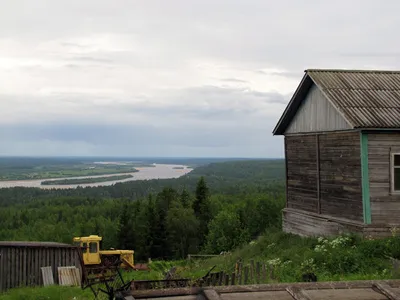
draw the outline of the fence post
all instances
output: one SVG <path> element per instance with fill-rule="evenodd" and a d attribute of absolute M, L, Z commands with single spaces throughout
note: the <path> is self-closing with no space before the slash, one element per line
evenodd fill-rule
<path fill-rule="evenodd" d="M 256 265 L 256 283 L 259 284 L 260 284 L 260 262 L 257 262 Z"/>
<path fill-rule="evenodd" d="M 274 265 L 269 265 L 270 271 L 270 279 L 273 280 L 274 280 Z"/>
<path fill-rule="evenodd" d="M 242 262 L 240 262 L 238 272 L 238 284 L 241 285 L 242 283 Z"/>
<path fill-rule="evenodd" d="M 246 285 L 248 284 L 249 268 L 248 266 L 245 266 L 244 271 L 244 284 Z"/>
<path fill-rule="evenodd" d="M 254 277 L 254 270 L 255 272 L 254 268 L 255 270 L 254 264 L 254 260 L 251 260 L 250 263 L 250 282 L 253 283 Z"/>
<path fill-rule="evenodd" d="M 264 284 L 266 281 L 266 267 L 265 263 L 262 263 L 262 280 Z"/>
<path fill-rule="evenodd" d="M 224 273 L 223 271 L 220 271 L 218 281 L 218 285 L 221 286 L 222 286 L 223 281 Z"/>
<path fill-rule="evenodd" d="M 225 286 L 228 286 L 229 284 L 229 275 L 227 274 L 225 274 Z"/>
<path fill-rule="evenodd" d="M 217 277 L 218 273 L 212 273 L 211 276 L 211 284 L 212 286 L 216 286 L 217 281 Z"/>
<path fill-rule="evenodd" d="M 233 272 L 231 276 L 231 285 L 235 285 L 235 281 L 236 277 L 235 279 L 235 273 Z"/>

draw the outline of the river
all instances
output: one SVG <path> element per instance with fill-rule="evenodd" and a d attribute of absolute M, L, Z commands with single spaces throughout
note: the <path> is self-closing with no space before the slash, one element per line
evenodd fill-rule
<path fill-rule="evenodd" d="M 45 189 L 59 189 L 76 188 L 79 186 L 83 187 L 106 186 L 112 185 L 116 183 L 137 180 L 160 179 L 164 179 L 177 178 L 190 172 L 192 169 L 186 166 L 182 165 L 154 164 L 154 167 L 134 167 L 140 172 L 128 173 L 124 173 L 101 175 L 70 177 L 46 179 L 24 180 L 0 181 L 0 188 L 19 187 L 37 187 Z M 91 178 L 121 175 L 126 175 L 130 174 L 134 177 L 121 180 L 102 182 L 84 184 L 62 185 L 41 185 L 41 181 L 48 180 L 75 179 L 78 178 Z"/>

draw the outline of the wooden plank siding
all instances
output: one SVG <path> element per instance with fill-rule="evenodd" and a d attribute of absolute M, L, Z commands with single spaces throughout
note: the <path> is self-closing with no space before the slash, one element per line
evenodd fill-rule
<path fill-rule="evenodd" d="M 400 224 L 400 195 L 391 193 L 391 165 L 390 156 L 391 152 L 400 152 L 400 132 L 386 133 L 379 132 L 381 133 L 368 133 L 368 162 L 369 174 L 370 196 L 372 220 L 372 224 L 391 224 L 396 225 Z"/>
<path fill-rule="evenodd" d="M 298 136 L 285 136 L 287 169 L 287 207 L 297 209 L 313 212 L 318 212 L 318 193 L 316 181 L 317 177 L 316 141 L 315 135 L 310 135 L 304 136 L 300 135 Z"/>
<path fill-rule="evenodd" d="M 301 135 L 285 136 L 287 169 L 287 208 L 296 209 L 336 217 L 363 222 L 363 217 L 360 148 L 360 136 L 358 131 L 353 132 L 328 133 L 309 135 Z"/>
<path fill-rule="evenodd" d="M 321 200 L 321 214 L 324 214 L 335 217 L 339 217 L 362 222 L 363 218 L 362 188 L 361 173 L 360 146 L 360 137 L 359 132 L 348 132 L 344 133 L 337 133 L 321 134 L 319 138 L 320 162 L 320 178 Z"/>
<path fill-rule="evenodd" d="M 43 247 L 37 246 L 33 247 L 27 246 L 0 246 L 0 293 L 11 288 L 22 286 L 38 286 L 43 285 L 43 281 L 41 267 L 49 267 L 53 270 L 54 282 L 58 284 L 57 267 L 60 266 L 75 266 L 80 268 L 78 252 L 75 247 Z M 60 259 L 55 259 L 56 256 Z"/>
<path fill-rule="evenodd" d="M 316 85 L 313 85 L 302 103 L 293 119 L 291 121 L 284 134 L 319 132 L 346 130 L 353 128 L 348 123 L 333 106 Z"/>

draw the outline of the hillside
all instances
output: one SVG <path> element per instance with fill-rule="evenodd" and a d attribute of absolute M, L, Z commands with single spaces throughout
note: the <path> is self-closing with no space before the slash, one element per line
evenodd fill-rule
<path fill-rule="evenodd" d="M 0 212 L 0 240 L 26 240 L 53 241 L 70 243 L 73 236 L 97 234 L 104 236 L 104 248 L 114 247 L 135 249 L 137 259 L 157 258 L 170 259 L 184 258 L 189 253 L 196 253 L 200 251 L 216 252 L 232 248 L 250 240 L 264 230 L 268 226 L 280 226 L 280 210 L 283 206 L 283 160 L 249 160 L 212 163 L 197 168 L 187 175 L 177 179 L 132 181 L 111 186 L 60 190 L 44 190 L 36 188 L 18 188 L 0 189 L 0 204 L 3 208 Z M 221 232 L 221 222 L 224 228 Z"/>
<path fill-rule="evenodd" d="M 313 275 L 319 281 L 367 279 L 385 279 L 400 278 L 400 273 L 393 268 L 391 259 L 400 259 L 400 239 L 394 230 L 393 237 L 381 240 L 362 239 L 355 236 L 344 236 L 331 239 L 303 238 L 281 232 L 281 210 L 284 206 L 284 162 L 280 160 L 251 160 L 245 161 L 215 162 L 199 166 L 187 175 L 177 179 L 140 181 L 123 183 L 108 187 L 62 190 L 44 190 L 32 188 L 0 189 L 0 198 L 4 206 L 0 212 L 0 240 L 25 240 L 56 241 L 70 243 L 73 236 L 93 234 L 104 236 L 103 248 L 134 249 L 136 262 L 152 258 L 151 272 L 124 272 L 125 279 L 162 279 L 170 268 L 177 267 L 176 277 L 194 279 L 203 276 L 215 265 L 213 272 L 223 271 L 229 274 L 235 271 L 235 264 L 241 260 L 243 268 L 250 266 L 252 261 L 265 266 L 266 274 L 262 282 L 291 282 L 309 280 Z M 51 299 L 63 296 L 79 299 L 90 298 L 90 293 L 76 288 L 58 288 L 18 289 L 4 295 L 0 295 L 0 299 L 17 299 L 30 295 L 45 296 Z M 215 258 L 186 260 L 188 254 L 215 254 Z"/>
<path fill-rule="evenodd" d="M 212 193 L 227 193 L 232 194 L 247 193 L 255 191 L 261 192 L 273 189 L 281 191 L 284 185 L 284 160 L 281 159 L 277 160 L 250 160 L 234 161 L 211 163 L 196 167 L 193 171 L 182 177 L 174 179 L 161 179 L 130 181 L 122 183 L 118 183 L 111 186 L 89 187 L 74 189 L 57 190 L 53 189 L 49 190 L 37 188 L 16 187 L 14 188 L 0 189 L 0 205 L 3 206 L 28 203 L 33 199 L 58 198 L 62 196 L 71 197 L 112 198 L 124 198 L 133 200 L 145 197 L 151 193 L 156 193 L 160 191 L 165 187 L 170 187 L 179 190 L 186 188 L 190 193 L 194 191 L 198 180 L 201 176 L 205 177 L 208 185 Z"/>

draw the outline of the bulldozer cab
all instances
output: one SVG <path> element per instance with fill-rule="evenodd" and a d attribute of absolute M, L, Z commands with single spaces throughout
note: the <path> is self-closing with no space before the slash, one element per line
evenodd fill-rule
<path fill-rule="evenodd" d="M 100 255 L 100 243 L 102 239 L 103 238 L 96 235 L 89 235 L 91 236 L 83 237 L 74 237 L 73 240 L 73 244 L 81 247 L 81 249 L 83 256 L 84 264 L 87 265 L 96 264 L 100 264 L 101 260 Z"/>

